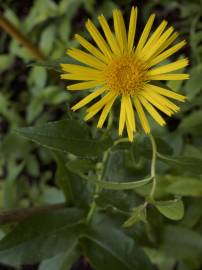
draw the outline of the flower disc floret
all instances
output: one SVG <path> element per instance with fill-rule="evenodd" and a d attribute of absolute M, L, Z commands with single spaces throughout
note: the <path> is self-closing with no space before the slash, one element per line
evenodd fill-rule
<path fill-rule="evenodd" d="M 145 82 L 146 84 L 147 78 L 147 68 L 145 64 L 140 60 L 136 58 L 133 54 L 129 54 L 131 55 L 126 55 L 113 59 L 106 69 L 105 74 L 106 88 L 119 94 L 120 95 L 125 94 L 130 95 L 134 95 L 141 91 L 144 87 Z"/>

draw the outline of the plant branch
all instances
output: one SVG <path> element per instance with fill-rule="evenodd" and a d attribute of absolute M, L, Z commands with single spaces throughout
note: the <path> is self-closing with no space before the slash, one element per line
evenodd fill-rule
<path fill-rule="evenodd" d="M 33 215 L 34 214 L 41 213 L 45 213 L 51 211 L 63 209 L 66 207 L 66 203 L 57 203 L 59 204 L 55 204 L 44 206 L 34 207 L 30 208 L 18 209 L 9 211 L 5 211 L 0 213 L 0 225 L 2 225 L 12 223 L 19 222 Z"/>
<path fill-rule="evenodd" d="M 32 55 L 36 60 L 44 61 L 46 58 L 43 54 L 35 45 L 31 43 L 29 39 L 21 33 L 19 29 L 18 29 L 8 20 L 4 17 L 2 12 L 0 10 L 0 27 L 4 29 L 5 33 L 6 32 L 15 39 L 27 49 Z"/>
<path fill-rule="evenodd" d="M 151 170 L 151 176 L 153 180 L 153 183 L 152 188 L 150 194 L 150 199 L 153 200 L 154 200 L 154 195 L 156 188 L 156 183 L 157 185 L 156 178 L 156 166 L 157 150 L 156 143 L 154 138 L 150 133 L 149 137 L 151 142 L 152 148 L 152 153 Z"/>

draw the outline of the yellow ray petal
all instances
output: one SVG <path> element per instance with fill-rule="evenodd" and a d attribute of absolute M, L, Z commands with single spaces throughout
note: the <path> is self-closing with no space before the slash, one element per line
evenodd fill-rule
<path fill-rule="evenodd" d="M 117 10 L 115 10 L 114 9 L 113 14 L 114 28 L 116 39 L 119 45 L 121 52 L 123 51 L 123 45 L 121 41 L 121 36 L 119 28 L 119 24 L 118 19 Z"/>
<path fill-rule="evenodd" d="M 152 44 L 152 46 L 148 48 L 148 50 L 143 53 L 145 54 L 141 54 L 142 58 L 146 61 L 150 59 L 149 58 L 153 56 L 154 54 L 166 40 L 171 34 L 172 33 L 174 29 L 173 27 L 169 27 L 161 36 L 155 44 Z"/>
<path fill-rule="evenodd" d="M 155 18 L 155 14 L 152 14 L 149 18 L 145 26 L 139 41 L 137 47 L 135 51 L 135 55 L 139 55 L 140 52 L 144 46 L 146 42 L 148 37 L 151 30 L 151 28 L 153 24 Z"/>
<path fill-rule="evenodd" d="M 120 10 L 114 10 L 113 12 L 114 26 L 116 38 L 120 47 L 122 53 L 125 50 L 123 49 L 127 49 L 127 38 L 125 25 L 124 20 L 122 14 Z"/>
<path fill-rule="evenodd" d="M 87 113 L 88 112 L 84 119 L 85 121 L 86 119 L 86 121 L 90 119 L 96 114 L 109 102 L 114 98 L 115 94 L 115 93 L 110 92 L 103 97 L 103 98 L 93 105 L 87 109 Z"/>
<path fill-rule="evenodd" d="M 147 84 L 147 85 L 151 90 L 152 91 L 153 91 L 164 96 L 166 96 L 177 100 L 183 102 L 185 101 L 186 97 L 184 96 L 169 90 L 155 85 Z"/>
<path fill-rule="evenodd" d="M 91 20 L 88 20 L 86 24 L 86 27 L 88 31 L 96 43 L 99 48 L 108 59 L 111 59 L 112 55 L 110 49 L 102 36 L 99 32 L 96 27 L 92 22 Z"/>
<path fill-rule="evenodd" d="M 138 98 L 139 97 L 134 97 L 133 102 L 134 100 L 134 104 L 138 114 L 141 124 L 145 132 L 146 133 L 150 133 L 150 126 L 148 122 L 147 118 L 145 114 L 141 104 Z"/>
<path fill-rule="evenodd" d="M 162 104 L 161 104 L 160 100 L 153 96 L 152 95 L 152 94 L 145 91 L 142 93 L 141 94 L 146 100 L 157 108 L 161 111 L 165 113 L 166 115 L 171 116 L 173 113 L 173 111 L 166 106 Z"/>
<path fill-rule="evenodd" d="M 153 66 L 159 63 L 167 58 L 178 51 L 179 50 L 184 46 L 185 46 L 186 42 L 184 39 L 183 41 L 182 41 L 168 49 L 154 58 L 149 62 L 149 67 Z"/>
<path fill-rule="evenodd" d="M 97 108 L 97 109 L 86 114 L 86 116 L 84 118 L 85 121 L 88 121 L 89 120 L 99 112 L 102 108 L 98 107 L 100 108 Z"/>
<path fill-rule="evenodd" d="M 178 70 L 187 66 L 188 64 L 188 59 L 184 58 L 185 59 L 181 59 L 171 63 L 149 70 L 147 74 L 149 76 L 158 75 L 167 73 Z"/>
<path fill-rule="evenodd" d="M 98 17 L 98 19 L 103 30 L 105 34 L 105 36 L 114 54 L 119 55 L 121 54 L 120 49 L 115 38 L 114 37 L 114 36 L 111 31 L 109 26 L 104 16 L 102 15 Z"/>
<path fill-rule="evenodd" d="M 108 92 L 102 99 L 97 102 L 87 109 L 87 112 L 91 112 L 97 109 L 97 108 L 101 108 L 111 100 L 115 95 L 115 93 L 113 92 Z"/>
<path fill-rule="evenodd" d="M 142 104 L 149 113 L 158 124 L 162 126 L 166 124 L 164 120 L 161 116 L 156 110 L 143 96 L 139 96 L 139 99 Z"/>
<path fill-rule="evenodd" d="M 147 49 L 148 51 L 148 48 L 157 42 L 158 42 L 158 40 L 164 30 L 167 25 L 167 21 L 163 21 L 154 32 L 146 43 L 143 49 L 142 48 L 142 53 L 144 53 Z"/>
<path fill-rule="evenodd" d="M 138 10 L 136 6 L 136 8 L 132 7 L 131 12 L 129 25 L 128 36 L 128 52 L 130 53 L 132 51 L 134 43 L 135 35 L 136 31 L 137 19 Z"/>
<path fill-rule="evenodd" d="M 150 92 L 150 93 L 152 97 L 152 98 L 156 98 L 156 100 L 158 100 L 162 105 L 167 107 L 174 112 L 178 112 L 180 110 L 179 106 L 178 106 L 172 102 L 167 98 L 166 98 L 161 95 L 154 92 Z"/>
<path fill-rule="evenodd" d="M 164 97 L 159 94 L 155 93 L 154 91 L 150 91 L 149 87 L 145 89 L 145 94 L 148 98 L 148 99 L 155 107 L 155 103 L 157 103 L 161 105 L 161 106 L 165 111 L 165 113 L 169 115 L 166 111 L 168 109 L 171 113 L 172 114 L 173 112 L 177 112 L 181 109 L 179 107 L 172 102 L 168 100 L 168 99 Z M 164 112 L 163 110 L 159 108 L 161 110 Z"/>
<path fill-rule="evenodd" d="M 171 36 L 164 41 L 164 42 L 153 55 L 150 59 L 151 60 L 153 59 L 162 52 L 170 46 L 179 35 L 177 32 L 174 32 Z"/>
<path fill-rule="evenodd" d="M 101 88 L 96 90 L 95 91 L 88 95 L 84 98 L 71 108 L 74 112 L 75 111 L 79 109 L 87 104 L 100 95 L 107 90 L 105 88 Z"/>
<path fill-rule="evenodd" d="M 110 111 L 113 104 L 117 96 L 115 94 L 114 98 L 111 99 L 105 106 L 100 116 L 97 126 L 98 128 L 102 128 L 103 125 L 109 113 L 109 111 Z"/>
<path fill-rule="evenodd" d="M 126 95 L 128 96 L 125 96 L 125 104 L 126 116 L 128 120 L 128 124 L 129 124 L 131 129 L 133 130 L 131 131 L 135 131 L 136 129 L 135 120 L 134 111 L 131 100 L 130 96 Z"/>
<path fill-rule="evenodd" d="M 97 82 L 101 83 L 103 82 L 103 78 L 104 78 L 102 74 L 97 74 L 99 75 L 93 74 L 82 74 L 76 73 L 78 74 L 62 74 L 60 75 L 61 79 L 72 80 L 81 80 L 88 81 L 90 80 L 95 81 L 99 81 Z"/>
<path fill-rule="evenodd" d="M 102 71 L 92 68 L 84 66 L 72 64 L 61 64 L 61 67 L 63 71 L 71 73 L 85 73 L 92 74 L 97 73 L 95 74 L 100 74 Z"/>
<path fill-rule="evenodd" d="M 83 82 L 74 84 L 67 86 L 67 89 L 70 90 L 84 90 L 89 89 L 100 85 L 99 84 L 97 81 L 86 81 L 88 82 Z"/>
<path fill-rule="evenodd" d="M 125 99 L 125 95 L 123 95 L 121 101 L 120 115 L 119 118 L 119 136 L 121 136 L 122 135 L 125 124 L 126 118 L 126 111 L 125 107 L 126 109 Z"/>
<path fill-rule="evenodd" d="M 189 79 L 189 74 L 182 73 L 180 74 L 164 74 L 151 76 L 150 75 L 149 80 L 185 80 Z"/>
<path fill-rule="evenodd" d="M 104 55 L 94 46 L 84 38 L 81 36 L 77 34 L 76 33 L 75 38 L 80 44 L 82 46 L 88 51 L 96 57 L 102 61 L 106 63 L 108 63 L 108 57 L 107 59 L 105 55 Z"/>
<path fill-rule="evenodd" d="M 82 51 L 83 50 L 75 49 L 75 48 L 67 51 L 67 54 L 71 57 L 75 59 L 80 62 L 92 67 L 100 70 L 104 70 L 106 67 L 106 65 L 95 57 L 87 53 Z"/>
<path fill-rule="evenodd" d="M 128 136 L 129 141 L 131 141 L 132 142 L 134 137 L 133 132 L 133 130 L 131 129 L 127 116 L 126 119 L 126 125 Z"/>

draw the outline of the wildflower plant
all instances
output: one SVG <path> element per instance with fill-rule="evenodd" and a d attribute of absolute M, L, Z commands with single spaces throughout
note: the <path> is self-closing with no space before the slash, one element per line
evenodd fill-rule
<path fill-rule="evenodd" d="M 138 8 L 132 7 L 129 21 L 128 30 L 124 21 L 121 11 L 117 9 L 113 11 L 113 16 L 114 32 L 112 32 L 108 23 L 103 15 L 97 16 L 103 33 L 102 35 L 98 29 L 91 20 L 87 20 L 86 24 L 86 28 L 92 39 L 94 44 L 78 34 L 75 35 L 75 38 L 85 50 L 74 48 L 68 49 L 67 54 L 78 62 L 75 64 L 60 64 L 64 73 L 60 78 L 70 81 L 80 81 L 76 83 L 68 85 L 66 88 L 74 93 L 80 90 L 85 92 L 91 90 L 89 94 L 73 106 L 71 110 L 75 111 L 95 100 L 100 96 L 99 100 L 87 108 L 86 121 L 92 118 L 100 112 L 97 128 L 102 128 L 108 115 L 113 108 L 113 105 L 118 98 L 120 103 L 118 133 L 121 137 L 125 126 L 127 131 L 129 141 L 131 142 L 135 139 L 135 135 L 138 131 L 136 127 L 136 119 L 138 115 L 142 127 L 145 133 L 149 135 L 153 153 L 152 155 L 150 176 L 141 180 L 122 183 L 110 183 L 106 181 L 101 181 L 102 174 L 94 181 L 96 184 L 96 194 L 101 188 L 118 189 L 132 189 L 152 182 L 151 190 L 148 197 L 142 207 L 135 208 L 134 212 L 130 218 L 124 223 L 124 226 L 131 226 L 139 219 L 146 220 L 146 214 L 145 210 L 149 202 L 155 204 L 158 210 L 172 219 L 181 219 L 183 215 L 183 206 L 182 201 L 175 199 L 172 201 L 160 203 L 154 201 L 154 197 L 156 186 L 156 169 L 157 147 L 154 137 L 150 134 L 151 130 L 145 111 L 146 110 L 159 125 L 164 126 L 166 123 L 159 111 L 170 117 L 181 109 L 169 99 L 173 99 L 181 102 L 185 101 L 186 97 L 167 89 L 164 85 L 158 85 L 158 81 L 185 80 L 189 78 L 189 74 L 176 72 L 185 68 L 188 64 L 187 58 L 183 58 L 170 63 L 162 64 L 162 62 L 180 50 L 186 44 L 185 40 L 172 44 L 178 36 L 173 27 L 168 25 L 165 20 L 151 33 L 152 26 L 155 18 L 155 13 L 150 16 L 137 42 L 135 42 L 135 38 L 138 18 Z M 179 212 L 176 216 L 167 212 L 167 207 L 176 207 Z M 89 220 L 96 206 L 94 201 L 87 219 Z M 120 142 L 124 141 L 120 138 Z"/>
<path fill-rule="evenodd" d="M 60 101 L 65 103 L 65 117 L 44 124 L 44 119 L 56 118 L 58 114 L 51 113 L 41 118 L 31 127 L 16 128 L 14 133 L 41 145 L 46 151 L 37 153 L 38 161 L 43 168 L 43 158 L 52 161 L 44 166 L 51 167 L 51 177 L 36 184 L 40 194 L 36 196 L 36 188 L 31 190 L 28 201 L 27 194 L 20 190 L 23 201 L 34 207 L 12 211 L 0 216 L 0 224 L 12 223 L 12 226 L 1 231 L 6 235 L 0 241 L 0 262 L 19 268 L 23 265 L 40 263 L 39 270 L 53 269 L 58 270 L 71 269 L 75 262 L 79 261 L 95 270 L 143 270 L 161 269 L 195 270 L 201 261 L 202 240 L 199 234 L 201 227 L 201 204 L 197 200 L 202 193 L 202 186 L 200 182 L 202 175 L 202 160 L 200 156 L 201 130 L 194 127 L 201 119 L 200 98 L 186 90 L 190 84 L 186 42 L 183 37 L 165 19 L 157 25 L 160 16 L 153 14 L 142 20 L 147 22 L 142 26 L 140 18 L 144 16 L 137 7 L 123 9 L 113 8 L 110 16 L 100 14 L 97 18 L 89 7 L 91 1 L 81 1 L 85 6 L 85 14 L 92 14 L 93 19 L 87 19 L 84 30 L 80 29 L 66 43 L 66 36 L 62 35 L 69 13 L 65 11 L 65 15 L 61 13 L 67 2 L 75 13 L 75 3 L 79 6 L 80 1 L 64 1 L 60 4 L 50 1 L 50 18 L 57 24 L 61 23 L 59 31 L 54 24 L 44 35 L 46 40 L 52 30 L 63 37 L 57 43 L 58 48 L 53 55 L 53 60 L 60 53 L 61 58 L 56 61 L 46 61 L 40 62 L 40 71 L 52 64 L 53 72 L 57 71 L 56 80 L 52 86 L 47 86 L 42 96 L 35 100 L 35 105 L 49 96 L 52 106 L 60 107 Z M 15 170 L 14 174 L 17 178 L 25 168 L 27 156 L 22 150 L 24 160 Z M 22 34 L 18 36 L 32 53 L 34 47 Z M 31 104 L 32 115 L 28 120 L 32 123 L 37 113 Z M 50 186 L 42 201 L 41 196 L 47 183 Z M 5 189 L 7 193 L 13 180 L 12 174 Z M 40 51 L 34 53 L 41 60 L 46 58 Z M 44 80 L 37 82 L 43 88 L 46 83 L 46 75 Z M 62 43 L 67 52 L 67 57 L 61 49 Z M 197 116 L 193 119 L 190 113 L 192 109 Z M 43 17 L 37 14 L 40 24 Z M 193 201 L 183 196 L 195 197 Z M 30 16 L 34 18 L 36 11 L 35 9 Z M 30 152 L 37 152 L 34 145 Z M 44 206 L 38 205 L 42 202 L 49 203 Z M 45 113 L 45 107 L 41 106 L 40 110 Z M 35 80 L 40 74 L 35 71 L 35 76 Z M 184 251 L 186 244 L 190 249 Z M 186 150 L 181 150 L 186 143 Z M 194 141 L 195 148 L 190 144 Z M 192 98 L 194 105 L 189 102 Z M 187 236 L 184 241 L 183 235 Z"/>

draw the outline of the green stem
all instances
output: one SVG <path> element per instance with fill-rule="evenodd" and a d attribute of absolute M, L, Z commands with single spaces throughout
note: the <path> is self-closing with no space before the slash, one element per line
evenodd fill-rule
<path fill-rule="evenodd" d="M 149 177 L 139 180 L 129 182 L 117 183 L 115 182 L 101 181 L 103 174 L 104 163 L 105 163 L 107 159 L 110 152 L 109 148 L 104 154 L 102 162 L 103 167 L 102 167 L 101 171 L 98 175 L 98 179 L 91 179 L 87 177 L 84 175 L 80 175 L 82 178 L 88 181 L 95 183 L 95 189 L 94 198 L 89 211 L 86 219 L 87 223 L 89 223 L 94 213 L 96 208 L 96 204 L 95 201 L 97 194 L 103 189 L 101 188 L 105 188 L 113 190 L 121 190 L 134 189 L 138 187 L 142 186 L 150 182 L 151 181 L 153 181 L 153 183 L 149 198 L 152 202 L 154 199 L 154 195 L 156 188 L 156 177 L 155 173 L 156 165 L 157 149 L 154 137 L 150 134 L 149 136 L 151 143 L 153 152 L 152 156 L 151 167 L 151 174 Z M 114 146 L 122 142 L 128 142 L 128 138 L 121 138 L 114 142 Z M 147 201 L 146 204 L 147 206 Z"/>
<path fill-rule="evenodd" d="M 102 188 L 113 190 L 127 190 L 134 189 L 147 184 L 151 182 L 153 177 L 151 176 L 148 177 L 143 179 L 129 182 L 113 182 L 97 180 L 92 178 L 89 178 L 82 174 L 79 174 L 83 179 L 89 181 L 98 185 Z"/>
<path fill-rule="evenodd" d="M 157 150 L 156 143 L 154 138 L 150 133 L 149 137 L 151 142 L 152 148 L 152 153 L 151 170 L 151 176 L 153 180 L 153 183 L 151 191 L 149 196 L 152 201 L 154 200 L 154 196 L 156 188 L 157 183 L 156 178 L 156 166 Z"/>
<path fill-rule="evenodd" d="M 93 197 L 93 201 L 92 202 L 87 216 L 86 221 L 88 223 L 90 222 L 94 213 L 96 209 L 96 202 L 95 202 L 97 195 L 101 190 L 102 188 L 100 184 L 99 186 L 99 182 L 102 183 L 101 178 L 102 180 L 103 172 L 104 165 L 107 159 L 110 152 L 110 149 L 108 149 L 108 150 L 104 152 L 102 162 L 102 166 L 100 171 L 100 168 L 97 174 L 97 176 L 98 180 L 92 182 L 96 183 L 95 184 L 95 189 Z"/>
<path fill-rule="evenodd" d="M 117 139 L 114 143 L 113 145 L 115 145 L 113 146 L 120 144 L 118 143 L 129 142 L 128 138 L 119 138 L 121 139 Z"/>
<path fill-rule="evenodd" d="M 91 220 L 94 213 L 96 209 L 96 203 L 95 201 L 96 197 L 100 190 L 100 187 L 97 183 L 95 189 L 95 190 L 92 203 L 91 204 L 86 220 L 87 225 Z"/>

